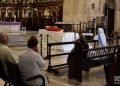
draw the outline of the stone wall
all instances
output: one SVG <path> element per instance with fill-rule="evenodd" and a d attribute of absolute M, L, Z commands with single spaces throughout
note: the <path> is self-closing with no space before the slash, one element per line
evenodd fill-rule
<path fill-rule="evenodd" d="M 73 6 L 73 0 L 64 0 L 63 9 L 63 21 L 66 22 L 70 21 L 71 17 L 72 19 L 73 17 L 72 13 L 73 15 L 73 9 L 74 11 Z"/>
<path fill-rule="evenodd" d="M 97 17 L 98 15 L 99 17 L 104 15 L 103 11 L 104 13 L 104 10 L 105 0 L 64 0 L 63 13 L 63 20 L 64 22 L 77 23 L 80 21 L 86 21 L 91 20 Z M 115 10 L 115 30 L 120 30 L 120 0 L 115 0 L 115 4 L 116 2 L 115 7 L 116 5 Z"/>
<path fill-rule="evenodd" d="M 63 15 L 64 16 L 63 19 L 64 22 L 71 22 L 72 21 L 73 22 L 86 21 L 96 18 L 96 16 L 100 16 L 104 14 L 100 13 L 102 9 L 103 8 L 99 8 L 99 5 L 102 5 L 101 2 L 99 4 L 99 0 L 64 0 Z"/>
<path fill-rule="evenodd" d="M 120 0 L 116 0 L 116 4 L 115 17 L 115 31 L 116 31 L 120 32 Z"/>

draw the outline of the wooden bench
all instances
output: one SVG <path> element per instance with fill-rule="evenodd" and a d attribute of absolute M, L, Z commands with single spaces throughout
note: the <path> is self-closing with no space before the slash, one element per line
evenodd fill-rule
<path fill-rule="evenodd" d="M 82 82 L 82 70 L 89 70 L 90 68 L 97 67 L 101 65 L 107 65 L 111 64 L 115 62 L 115 58 L 117 55 L 119 46 L 117 45 L 113 46 L 99 48 L 89 49 L 83 49 L 82 52 L 77 51 L 75 52 L 79 52 L 78 54 L 73 57 L 68 57 L 73 59 L 72 60 L 70 64 L 68 61 L 69 71 L 68 77 L 71 79 L 71 78 L 76 79 L 81 82 Z"/>
<path fill-rule="evenodd" d="M 81 52 L 83 53 L 82 56 L 83 54 L 82 59 L 83 61 L 92 62 L 95 64 L 88 63 L 86 63 L 91 65 L 88 65 L 88 68 L 94 67 L 100 65 L 112 63 L 115 59 L 114 60 L 114 55 L 117 54 L 118 46 L 110 46 L 108 47 L 97 48 L 91 49 L 85 49 Z M 83 57 L 85 56 L 84 53 L 85 53 L 87 52 L 86 57 L 86 58 Z M 86 64 L 85 62 L 83 66 L 86 66 L 87 68 Z"/>
<path fill-rule="evenodd" d="M 56 43 L 47 43 L 47 57 L 45 57 L 49 60 L 48 67 L 47 71 L 50 72 L 52 72 L 57 75 L 58 74 L 61 72 L 65 72 L 68 71 L 68 65 L 65 61 L 65 63 L 61 63 L 53 65 L 51 64 L 53 63 L 52 58 L 61 58 L 58 56 L 66 57 L 63 55 L 68 55 L 71 53 L 69 52 L 65 52 L 54 54 L 52 52 L 52 48 L 51 47 L 53 46 L 62 45 L 75 44 L 77 42 L 60 42 Z M 94 43 L 94 48 L 96 45 L 96 41 L 88 41 L 86 42 L 93 43 Z M 42 49 L 42 48 L 41 47 L 41 49 Z"/>

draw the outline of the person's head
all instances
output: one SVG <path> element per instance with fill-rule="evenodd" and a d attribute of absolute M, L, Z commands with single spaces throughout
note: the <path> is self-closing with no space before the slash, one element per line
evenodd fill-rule
<path fill-rule="evenodd" d="M 82 35 L 80 35 L 80 41 L 85 41 L 86 40 L 84 36 Z"/>
<path fill-rule="evenodd" d="M 103 28 L 98 28 L 98 33 L 104 33 L 104 32 Z"/>
<path fill-rule="evenodd" d="M 81 37 L 77 40 L 76 41 L 75 45 L 76 51 L 78 48 L 78 50 L 86 47 L 88 44 L 86 41 L 85 37 L 82 35 L 79 36 Z"/>
<path fill-rule="evenodd" d="M 5 33 L 0 32 L 0 43 L 5 44 L 7 45 L 8 43 L 8 35 Z"/>
<path fill-rule="evenodd" d="M 99 45 L 100 47 L 107 46 L 107 42 L 105 33 L 104 32 L 103 28 L 98 28 L 98 37 Z"/>
<path fill-rule="evenodd" d="M 29 39 L 27 44 L 28 48 L 35 49 L 37 48 L 38 41 L 36 36 L 31 36 Z"/>

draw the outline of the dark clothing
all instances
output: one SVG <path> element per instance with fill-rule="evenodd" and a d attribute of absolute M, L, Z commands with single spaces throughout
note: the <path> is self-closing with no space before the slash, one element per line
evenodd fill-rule
<path fill-rule="evenodd" d="M 83 57 L 82 54 L 82 49 L 88 49 L 89 47 L 86 41 L 81 39 L 82 40 L 78 39 L 75 44 L 75 46 L 73 50 L 71 52 L 68 57 L 67 64 L 68 62 L 69 72 L 68 77 L 71 79 L 72 78 L 77 80 L 81 82 L 82 80 L 82 64 L 83 60 L 82 62 L 81 58 L 86 58 L 86 56 Z M 88 52 L 85 52 L 84 55 L 88 55 L 86 53 Z M 88 71 L 89 71 L 89 69 L 85 69 Z"/>
<path fill-rule="evenodd" d="M 120 64 L 120 49 L 119 47 L 117 55 L 116 62 L 112 64 L 106 65 L 104 67 L 106 77 L 106 81 L 107 85 L 105 86 L 120 86 L 119 78 L 120 74 L 120 66 L 119 68 Z M 118 81 L 117 82 L 117 80 L 118 80 Z"/>

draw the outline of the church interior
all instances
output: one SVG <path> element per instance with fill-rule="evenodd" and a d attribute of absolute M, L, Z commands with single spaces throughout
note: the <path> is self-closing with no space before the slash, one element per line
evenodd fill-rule
<path fill-rule="evenodd" d="M 46 66 L 42 69 L 44 74 L 48 76 L 48 85 L 40 85 L 43 86 L 120 86 L 120 67 L 119 69 L 120 61 L 119 57 L 120 55 L 120 40 L 119 42 L 120 36 L 120 0 L 0 0 L 0 32 L 7 33 L 9 38 L 8 45 L 12 52 L 15 56 L 19 56 L 27 47 L 27 42 L 32 35 L 36 36 L 38 40 L 38 48 L 40 56 L 45 60 Z M 100 47 L 100 42 L 102 43 L 101 38 L 99 42 L 99 28 L 103 30 L 106 42 L 106 45 L 102 44 Z M 83 35 L 88 45 L 88 48 L 84 48 L 86 47 L 79 45 L 82 40 Z M 0 77 L 0 86 L 19 86 L 17 85 L 5 85 L 6 81 Z M 98 35 L 98 39 L 93 40 L 96 35 Z M 107 56 L 107 60 L 103 58 Z M 82 47 L 81 49 L 78 47 Z M 112 61 L 111 59 L 112 56 Z M 1 71 L 1 66 L 0 69 Z"/>

